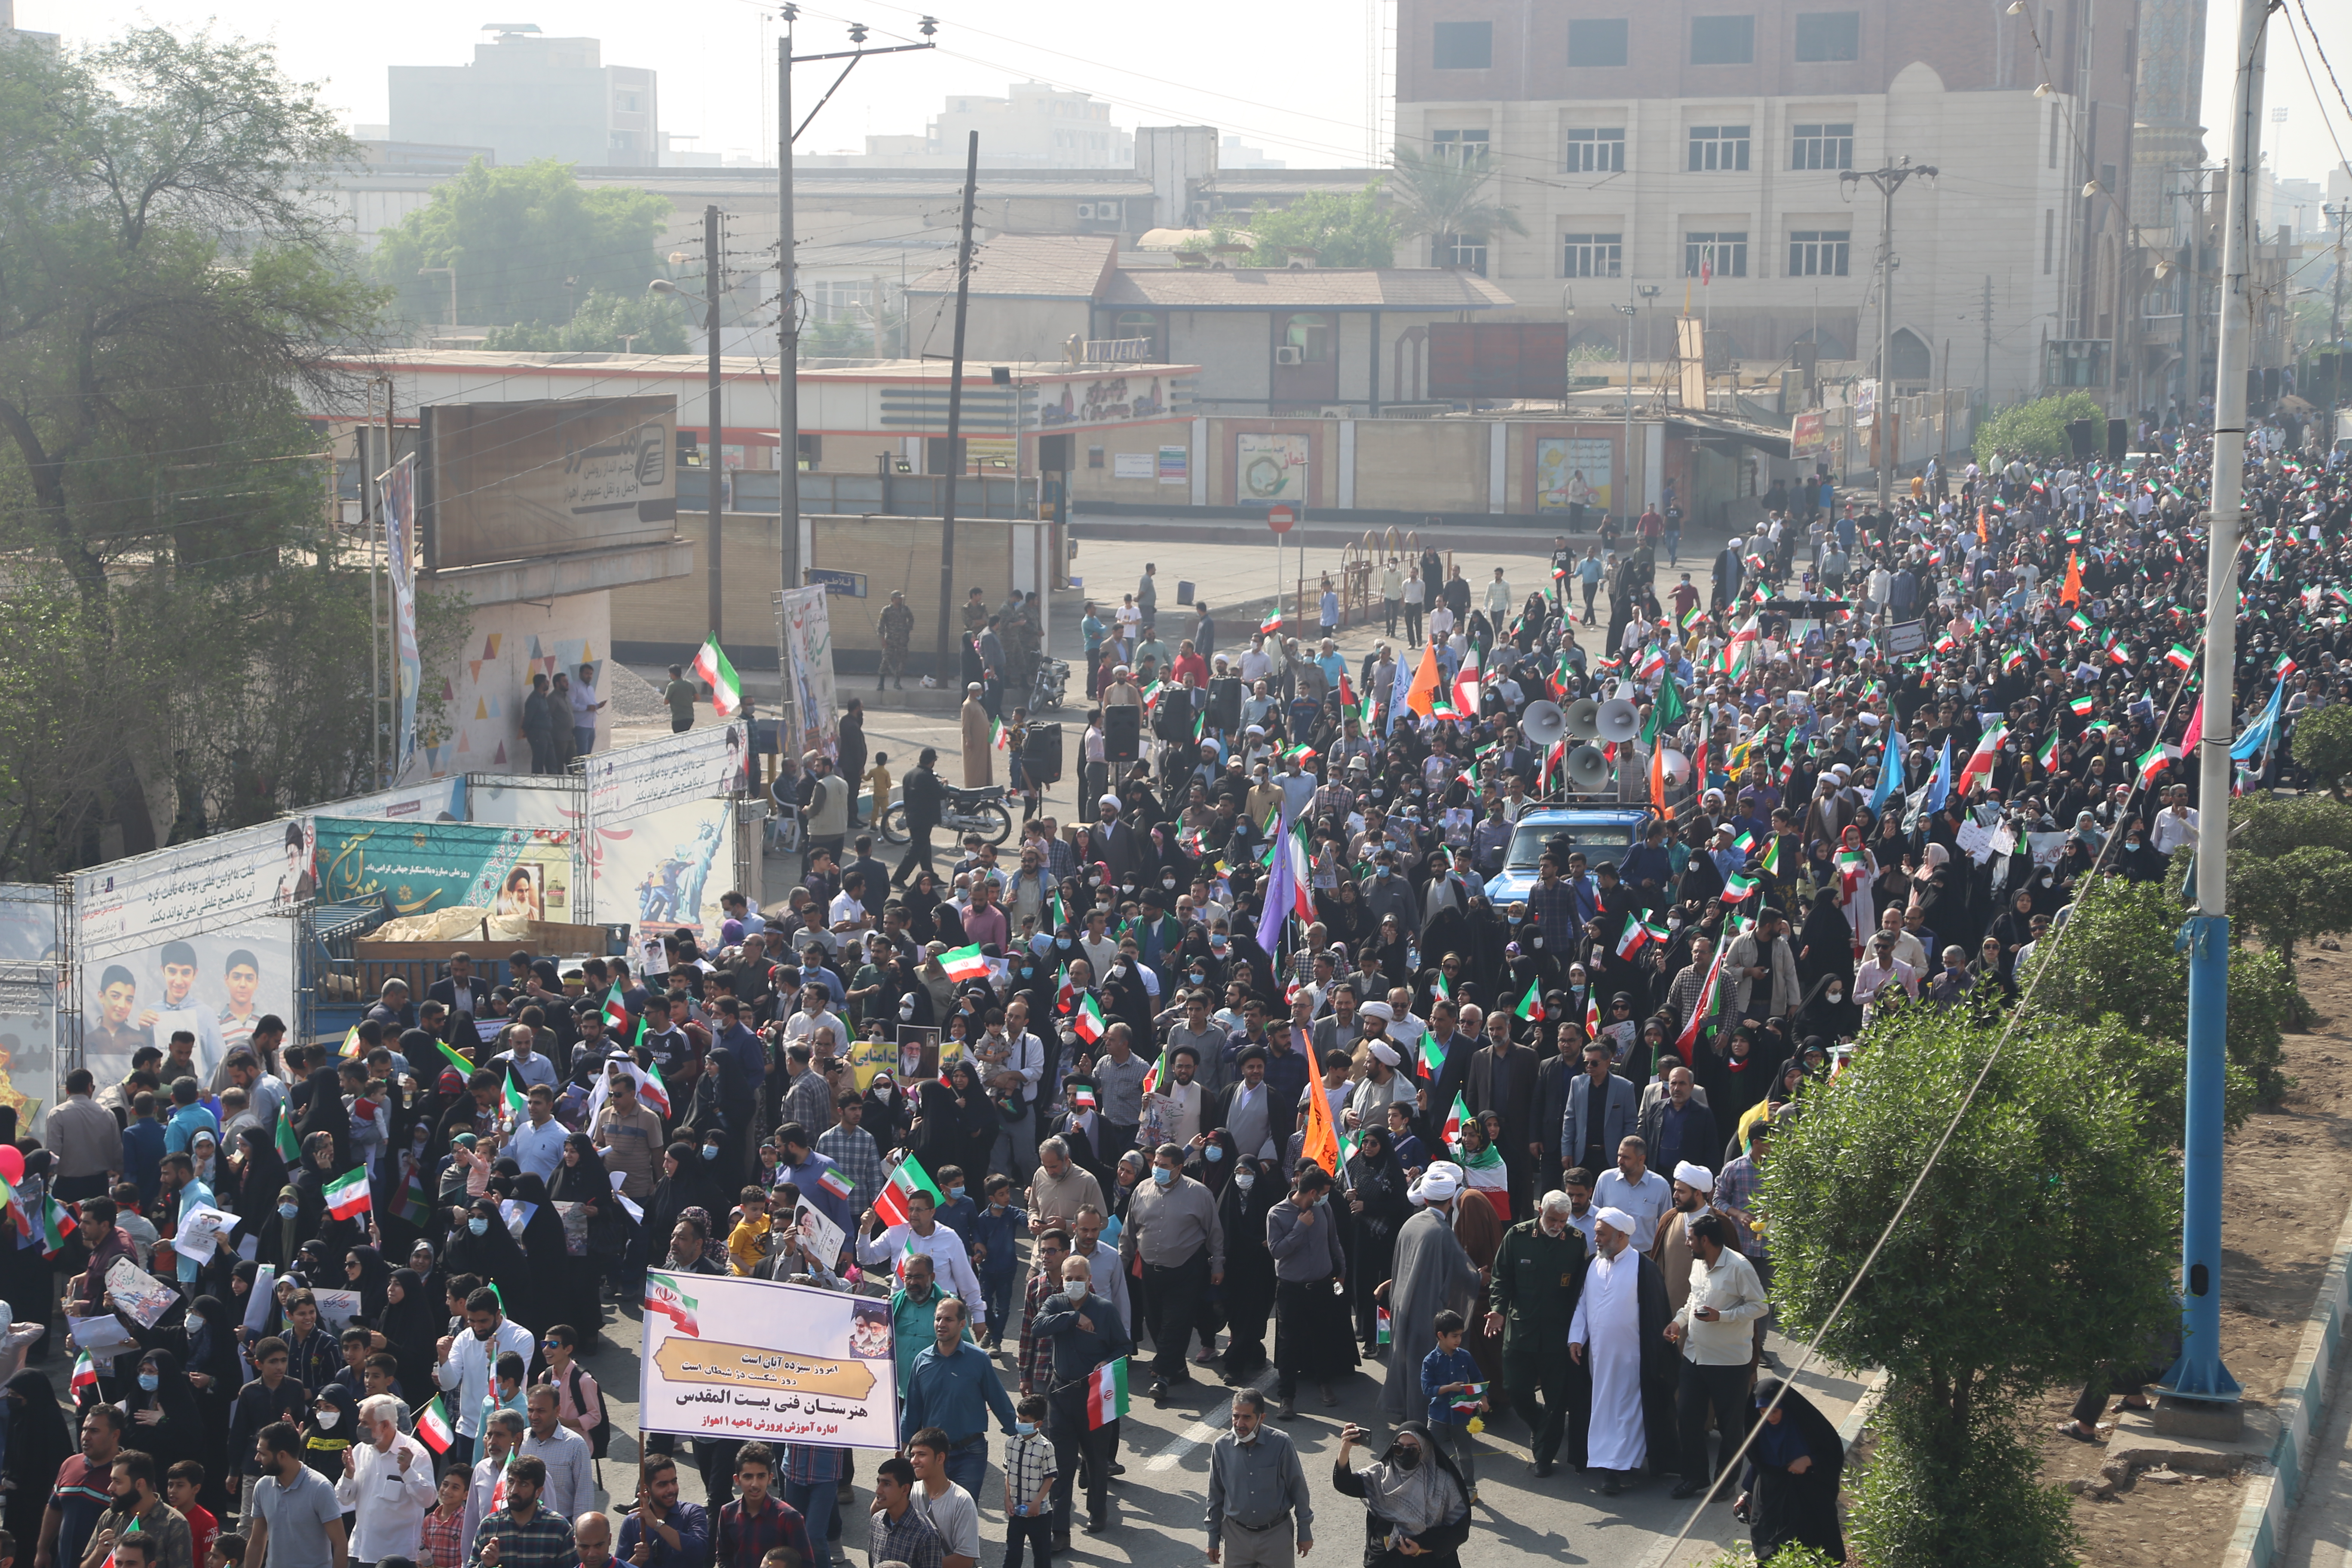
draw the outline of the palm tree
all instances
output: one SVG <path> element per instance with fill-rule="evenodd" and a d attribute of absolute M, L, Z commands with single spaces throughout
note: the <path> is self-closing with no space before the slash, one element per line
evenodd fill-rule
<path fill-rule="evenodd" d="M 1522 235 L 1528 232 L 1513 208 L 1490 197 L 1490 174 L 1482 158 L 1459 162 L 1399 146 L 1393 149 L 1393 174 L 1388 184 L 1395 198 L 1400 234 L 1407 237 L 1456 236 L 1481 240 L 1498 231 Z"/>

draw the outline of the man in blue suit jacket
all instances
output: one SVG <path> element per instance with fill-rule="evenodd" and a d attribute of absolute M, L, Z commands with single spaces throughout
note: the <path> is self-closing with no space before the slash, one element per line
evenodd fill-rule
<path fill-rule="evenodd" d="M 1612 1166 L 1621 1139 L 1637 1133 L 1638 1094 L 1633 1083 L 1611 1072 L 1611 1051 L 1605 1043 L 1588 1043 L 1584 1054 L 1585 1071 L 1570 1083 L 1560 1142 L 1560 1156 L 1564 1168 L 1582 1167 L 1596 1173 Z"/>

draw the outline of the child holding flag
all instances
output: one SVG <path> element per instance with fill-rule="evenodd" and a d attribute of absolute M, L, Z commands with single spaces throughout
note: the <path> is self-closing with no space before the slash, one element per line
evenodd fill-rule
<path fill-rule="evenodd" d="M 1446 1444 L 1475 1505 L 1477 1499 L 1475 1431 L 1484 1424 L 1477 1419 L 1489 1408 L 1488 1390 L 1475 1359 L 1463 1345 L 1466 1322 L 1461 1314 L 1450 1309 L 1439 1311 L 1433 1321 L 1437 1343 L 1422 1361 L 1421 1382 L 1429 1401 L 1426 1420 L 1433 1436 Z"/>

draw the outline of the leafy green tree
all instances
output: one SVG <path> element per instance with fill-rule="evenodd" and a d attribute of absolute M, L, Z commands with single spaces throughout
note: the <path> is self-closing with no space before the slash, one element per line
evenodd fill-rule
<path fill-rule="evenodd" d="M 1978 461 L 1990 464 L 1998 457 L 2004 460 L 2011 455 L 2062 458 L 2073 450 L 2064 429 L 2070 421 L 2105 418 L 2105 408 L 2088 393 L 2075 392 L 2058 396 L 2042 398 L 2000 410 L 1979 426 L 1973 446 Z"/>
<path fill-rule="evenodd" d="M 2232 801 L 2228 903 L 2234 936 L 2255 935 L 2277 962 L 2287 979 L 2288 1017 L 2301 1025 L 2313 1014 L 2294 981 L 2297 944 L 2352 928 L 2352 807 L 2327 795 L 2285 796 L 2256 795 Z M 2340 711 L 2331 707 L 2305 716 L 2305 721 Z M 2236 1012 L 2237 990 L 2232 984 L 2232 1014 Z"/>
<path fill-rule="evenodd" d="M 2151 883 L 2104 876 L 2079 893 L 2059 937 L 2041 943 L 2021 984 L 2031 982 L 2030 1017 L 2082 1025 L 2106 1076 L 2126 1085 L 2149 1116 L 2152 1134 L 2168 1142 L 2178 1138 L 2185 1112 L 2188 959 L 2177 942 L 2187 911 L 2177 896 L 2179 875 Z M 2284 1032 L 2294 998 L 2292 978 L 2279 955 L 2235 942 L 2231 952 L 2225 1103 L 2228 1124 L 2234 1130 L 2260 1099 L 2274 1099 L 2289 1087 L 2280 1069 Z M 2096 963 L 2083 962 L 2085 952 L 2100 955 Z"/>
<path fill-rule="evenodd" d="M 268 46 L 143 28 L 91 51 L 0 51 L 0 549 L 11 563 L 0 588 L 0 876 L 23 880 L 158 844 L 184 821 L 221 821 L 348 787 L 369 748 L 367 704 L 368 577 L 331 524 L 318 441 L 303 407 L 351 405 L 355 392 L 320 350 L 366 351 L 382 300 L 341 266 L 332 218 L 310 186 L 354 152 L 310 88 L 286 79 Z"/>
<path fill-rule="evenodd" d="M 1399 146 L 1393 150 L 1393 170 L 1389 182 L 1399 235 L 1407 238 L 1454 235 L 1486 239 L 1499 233 L 1523 235 L 1528 231 L 1514 209 L 1495 198 L 1491 173 L 1481 161 L 1462 162 Z"/>
<path fill-rule="evenodd" d="M 1850 1533 L 1873 1568 L 2053 1568 L 2071 1560 L 2074 1534 L 2063 1492 L 2040 1485 L 2024 1421 L 2030 1400 L 2111 1362 L 2145 1357 L 2179 1315 L 2171 1287 L 2179 1184 L 2131 1085 L 2091 1069 L 2102 1048 L 2087 1029 L 2054 1019 L 2024 1017 L 1996 1059 L 2005 1016 L 1991 1005 L 1906 1008 L 1875 1022 L 1848 1068 L 1805 1098 L 1803 1115 L 1775 1142 L 1761 1191 L 1777 1268 L 1772 1295 L 1787 1331 L 1806 1339 L 1828 1326 L 1821 1349 L 1841 1365 L 1883 1367 L 1888 1378 L 1875 1458 L 1858 1488 Z M 1831 1313 L 1954 1118 L 1958 1129 L 1833 1325 Z"/>
<path fill-rule="evenodd" d="M 560 323 L 530 322 L 493 329 L 485 336 L 487 349 L 530 352 L 594 352 L 649 353 L 683 353 L 691 346 L 686 307 L 675 298 L 651 295 L 641 289 L 632 294 L 612 294 L 600 289 L 590 290 L 571 320 Z"/>
<path fill-rule="evenodd" d="M 1252 267 L 1281 267 L 1297 251 L 1312 250 L 1318 266 L 1342 268 L 1392 268 L 1397 222 L 1381 202 L 1381 183 L 1376 180 L 1353 195 L 1312 192 L 1285 208 L 1274 209 L 1260 202 L 1248 219 L 1247 227 L 1256 245 L 1245 264 Z"/>
<path fill-rule="evenodd" d="M 457 321 L 506 327 L 517 323 L 565 324 L 593 291 L 622 298 L 643 294 L 649 280 L 664 273 L 654 247 L 673 210 L 667 199 L 636 188 L 584 189 L 565 165 L 550 159 L 494 168 L 477 159 L 462 174 L 437 186 L 429 204 L 384 233 L 369 258 L 370 273 L 398 294 L 401 316 L 413 322 L 442 324 L 450 311 L 450 279 L 422 268 L 455 267 Z"/>
<path fill-rule="evenodd" d="M 2306 711 L 2297 718 L 2291 749 L 2294 760 L 2327 787 L 2334 798 L 2340 802 L 2346 799 L 2345 780 L 2352 772 L 2352 710 L 2338 703 Z"/>

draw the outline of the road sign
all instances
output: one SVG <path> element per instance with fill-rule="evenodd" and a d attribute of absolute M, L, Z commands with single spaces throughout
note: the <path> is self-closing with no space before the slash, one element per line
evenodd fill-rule
<path fill-rule="evenodd" d="M 1297 520 L 1295 508 L 1286 504 L 1277 504 L 1270 507 L 1267 511 L 1267 521 L 1270 530 L 1277 535 L 1286 533 Z"/>

